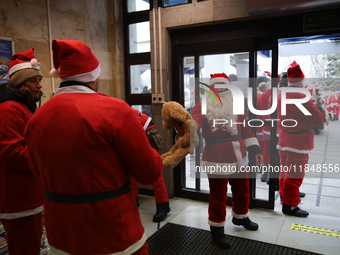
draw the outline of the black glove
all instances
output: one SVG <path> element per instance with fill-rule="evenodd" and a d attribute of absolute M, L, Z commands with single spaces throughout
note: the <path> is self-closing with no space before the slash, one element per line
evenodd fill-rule
<path fill-rule="evenodd" d="M 257 154 L 261 154 L 262 155 L 260 148 L 258 145 L 254 145 L 250 146 L 246 148 L 248 152 L 248 159 L 249 161 L 248 166 L 254 166 L 256 165 L 256 161 L 255 157 Z"/>

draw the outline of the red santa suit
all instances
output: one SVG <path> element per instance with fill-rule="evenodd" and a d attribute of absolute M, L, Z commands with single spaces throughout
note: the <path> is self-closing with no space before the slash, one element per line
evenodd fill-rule
<path fill-rule="evenodd" d="M 205 140 L 205 145 L 201 162 L 201 172 L 208 172 L 210 190 L 209 203 L 209 225 L 215 227 L 223 227 L 226 217 L 227 183 L 231 184 L 233 197 L 232 215 L 238 219 L 243 219 L 248 217 L 249 194 L 249 184 L 247 172 L 235 173 L 241 170 L 246 166 L 248 161 L 246 157 L 246 147 L 254 145 L 259 145 L 250 128 L 244 115 L 232 115 L 232 97 L 230 91 L 218 93 L 222 100 L 223 106 L 215 105 L 209 96 L 207 99 L 207 115 L 202 115 L 201 110 L 202 105 L 200 101 L 192 110 L 192 118 L 196 121 L 198 128 L 202 128 L 202 133 Z M 220 119 L 222 115 L 228 120 L 228 124 L 213 127 L 212 122 L 213 118 Z M 223 142 L 223 140 L 233 136 L 236 140 Z M 234 124 L 230 126 L 231 120 Z"/>
<path fill-rule="evenodd" d="M 169 200 L 166 188 L 162 174 L 161 176 L 157 181 L 152 184 L 155 198 L 156 204 L 160 204 L 165 203 Z M 153 123 L 151 118 L 145 114 L 141 114 L 138 110 L 134 109 L 136 117 L 138 118 L 143 127 L 144 131 L 146 131 L 155 127 Z M 131 181 L 131 186 L 134 193 L 134 196 L 137 198 L 139 194 L 139 184 L 132 176 Z"/>
<path fill-rule="evenodd" d="M 324 115 L 315 107 L 312 100 L 302 104 L 312 115 L 306 115 L 294 104 L 287 104 L 286 111 L 286 115 L 283 115 L 281 111 L 281 104 L 282 92 L 278 96 L 277 118 L 280 120 L 279 129 L 279 138 L 277 147 L 279 150 L 281 169 L 279 184 L 279 192 L 282 197 L 282 204 L 287 205 L 297 206 L 300 200 L 299 189 L 302 183 L 305 174 L 304 167 L 308 162 L 308 154 L 314 149 L 314 137 L 313 126 L 323 125 Z M 293 87 L 294 86 L 299 87 L 303 80 L 304 76 L 299 66 L 293 65 L 287 72 L 289 86 Z M 294 99 L 305 98 L 305 95 L 300 93 L 287 93 L 285 98 Z M 298 81 L 294 80 L 296 72 L 299 73 L 301 72 L 303 76 Z M 280 124 L 284 121 L 282 125 Z"/>
<path fill-rule="evenodd" d="M 24 130 L 28 121 L 29 121 L 36 109 L 36 102 L 30 103 L 25 99 L 17 88 L 9 84 L 1 84 L 0 87 L 0 187 L 0 221 L 3 225 L 7 234 L 8 248 L 10 255 L 34 255 L 39 254 L 41 245 L 42 227 L 43 195 L 43 190 L 41 184 L 31 171 L 29 165 L 27 147 L 24 137 Z M 16 75 L 21 75 L 22 69 L 29 68 L 30 61 L 34 57 L 32 48 L 22 53 L 15 54 L 12 58 L 9 70 L 14 69 L 19 63 L 24 68 L 16 70 L 17 74 L 10 75 L 11 79 Z M 20 62 L 16 63 L 14 59 L 23 57 L 28 56 L 28 62 Z M 34 70 L 31 67 L 32 77 L 35 77 Z M 41 76 L 40 67 L 36 73 Z M 26 80 L 30 78 L 27 75 Z"/>
<path fill-rule="evenodd" d="M 164 169 L 159 153 L 152 149 L 142 127 L 131 107 L 123 101 L 93 91 L 83 80 L 95 80 L 93 87 L 97 84 L 100 71 L 99 62 L 88 46 L 81 42 L 69 40 L 53 40 L 52 45 L 55 70 L 51 71 L 54 77 L 59 74 L 62 82 L 54 97 L 45 103 L 36 113 L 28 123 L 25 134 L 32 171 L 41 182 L 45 191 L 45 221 L 47 236 L 52 251 L 56 254 L 89 255 L 98 254 L 132 254 L 138 251 L 138 254 L 147 254 L 146 236 L 140 220 L 138 209 L 130 184 L 131 175 L 142 184 L 151 184 L 159 179 Z"/>
<path fill-rule="evenodd" d="M 337 94 L 336 99 L 336 106 L 335 117 L 337 121 L 339 119 L 340 105 L 340 94 Z"/>
<path fill-rule="evenodd" d="M 335 92 L 331 92 L 331 95 L 329 96 L 328 103 L 328 109 L 327 109 L 330 114 L 331 112 L 332 118 L 333 120 L 335 117 L 336 110 L 337 104 L 337 99 L 334 93 Z"/>
<path fill-rule="evenodd" d="M 261 148 L 262 153 L 263 157 L 263 163 L 268 165 L 269 163 L 270 165 L 270 136 L 271 128 L 268 124 L 267 126 L 265 121 L 265 125 L 262 126 L 263 138 L 263 149 Z M 260 110 L 266 110 L 270 109 L 271 105 L 271 89 L 267 89 L 262 95 L 261 99 Z M 271 119 L 271 115 L 265 115 L 261 118 L 264 119 Z"/>

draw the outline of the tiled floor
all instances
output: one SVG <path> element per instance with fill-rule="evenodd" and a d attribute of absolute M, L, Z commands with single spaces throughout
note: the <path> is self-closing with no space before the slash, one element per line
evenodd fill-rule
<path fill-rule="evenodd" d="M 325 173 L 309 172 L 306 176 L 300 190 L 306 193 L 306 197 L 302 199 L 300 206 L 303 209 L 309 211 L 310 215 L 306 218 L 300 218 L 289 216 L 285 216 L 281 211 L 281 206 L 277 194 L 277 197 L 274 211 L 255 209 L 250 209 L 250 218 L 259 224 L 259 230 L 255 232 L 245 230 L 244 227 L 234 226 L 231 221 L 231 207 L 227 206 L 227 220 L 225 228 L 225 233 L 229 235 L 237 236 L 285 246 L 323 254 L 335 255 L 340 253 L 340 173 L 333 174 Z M 167 222 L 169 222 L 209 230 L 209 226 L 207 222 L 208 214 L 208 203 L 179 198 L 172 198 L 170 202 L 171 211 L 165 221 L 160 224 L 160 228 Z M 310 155 L 310 164 L 327 164 L 329 170 L 329 164 L 338 164 L 336 169 L 340 169 L 340 138 L 339 134 L 340 126 L 340 121 L 335 121 L 330 123 L 320 134 L 315 136 L 315 149 Z M 139 209 L 141 218 L 147 235 L 150 236 L 157 231 L 158 224 L 151 221 L 156 209 L 154 197 L 140 195 L 140 205 Z M 292 229 L 292 224 L 296 224 L 323 229 L 337 231 L 337 237 L 306 232 Z M 261 194 L 261 188 L 264 192 L 269 187 L 259 181 L 258 193 Z"/>

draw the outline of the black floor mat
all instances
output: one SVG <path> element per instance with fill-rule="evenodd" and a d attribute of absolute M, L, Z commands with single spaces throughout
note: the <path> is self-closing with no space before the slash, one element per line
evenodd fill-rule
<path fill-rule="evenodd" d="M 170 223 L 169 222 L 147 239 L 150 255 L 201 255 L 212 255 L 227 254 L 244 255 L 248 254 L 257 255 L 298 255 L 317 254 L 310 252 L 258 241 L 227 235 L 229 241 L 231 246 L 230 248 L 225 250 L 221 249 L 213 243 L 211 236 L 210 231 Z"/>

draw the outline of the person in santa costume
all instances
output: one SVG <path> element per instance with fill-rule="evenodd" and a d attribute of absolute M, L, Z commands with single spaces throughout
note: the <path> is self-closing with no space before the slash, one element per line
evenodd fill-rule
<path fill-rule="evenodd" d="M 202 157 L 201 168 L 210 170 L 202 170 L 208 173 L 210 191 L 208 212 L 209 216 L 208 222 L 210 227 L 213 240 L 220 248 L 228 248 L 230 245 L 228 240 L 224 233 L 224 226 L 226 218 L 227 184 L 231 184 L 233 207 L 232 205 L 233 224 L 242 226 L 249 230 L 258 230 L 258 225 L 250 220 L 248 212 L 249 200 L 249 185 L 248 174 L 244 168 L 247 163 L 246 152 L 247 149 L 251 160 L 259 167 L 262 163 L 262 157 L 258 142 L 247 123 L 245 115 L 233 115 L 232 95 L 230 91 L 224 88 L 218 88 L 214 89 L 215 84 L 230 84 L 229 79 L 225 73 L 211 74 L 210 84 L 211 89 L 216 91 L 221 99 L 221 104 L 215 105 L 211 98 L 207 96 L 207 111 L 205 116 L 201 113 L 202 102 L 197 103 L 193 109 L 192 116 L 199 128 L 202 128 L 202 133 L 205 140 L 205 145 Z M 227 119 L 229 124 L 219 125 L 213 125 L 215 119 Z"/>
<path fill-rule="evenodd" d="M 306 164 L 308 164 L 309 154 L 314 149 L 314 137 L 313 126 L 323 125 L 324 116 L 314 105 L 312 100 L 302 104 L 312 115 L 306 115 L 294 104 L 287 104 L 285 116 L 281 111 L 281 100 L 282 92 L 278 96 L 277 118 L 281 124 L 278 126 L 279 136 L 277 148 L 279 151 L 281 170 L 279 180 L 279 192 L 282 199 L 282 212 L 285 214 L 300 217 L 306 217 L 310 214 L 308 212 L 299 208 L 298 205 L 300 202 L 300 194 L 299 189 L 303 181 L 305 173 L 304 169 Z M 303 88 L 304 75 L 299 65 L 294 60 L 287 71 L 288 87 Z M 297 92 L 285 94 L 287 99 L 294 99 L 305 98 L 306 95 Z M 281 125 L 283 120 L 286 125 Z"/>
<path fill-rule="evenodd" d="M 168 195 L 162 174 L 158 181 L 157 181 L 152 184 L 156 203 L 156 213 L 153 217 L 153 222 L 160 222 L 164 220 L 170 211 L 169 200 Z M 161 137 L 158 133 L 154 123 L 153 123 L 151 118 L 147 115 L 142 113 L 136 109 L 134 109 L 137 119 L 141 122 L 142 126 L 145 131 L 151 146 L 153 148 L 158 151 L 163 145 L 163 141 Z M 139 208 L 139 183 L 132 176 L 131 180 L 131 184 L 136 200 L 138 206 Z"/>
<path fill-rule="evenodd" d="M 336 119 L 336 112 L 337 102 L 337 98 L 335 94 L 334 90 L 330 90 L 330 94 L 328 100 L 328 108 L 329 116 L 331 121 L 335 121 Z"/>
<path fill-rule="evenodd" d="M 97 92 L 99 87 L 100 63 L 87 45 L 77 40 L 59 40 L 53 39 L 52 44 L 54 69 L 50 70 L 52 76 L 61 78 L 60 88 L 56 90 L 55 95 L 40 108 L 27 125 L 25 136 L 32 171 L 42 183 L 45 191 L 45 198 L 44 202 L 46 231 L 51 250 L 55 254 L 89 255 L 98 254 L 148 254 L 145 232 L 140 219 L 138 209 L 130 183 L 131 175 L 142 184 L 152 184 L 160 178 L 163 170 L 162 162 L 159 153 L 151 147 L 142 127 L 132 108 L 125 102 Z"/>
<path fill-rule="evenodd" d="M 8 250 L 10 255 L 36 255 L 40 253 L 42 230 L 43 192 L 42 186 L 39 181 L 33 174 L 29 165 L 27 146 L 24 139 L 24 130 L 33 113 L 37 110 L 36 101 L 39 101 L 42 94 L 41 89 L 42 87 L 41 82 L 42 76 L 40 64 L 34 56 L 34 49 L 32 48 L 23 52 L 15 54 L 11 59 L 9 66 L 9 71 L 10 83 L 5 83 L 0 85 L 0 192 L 0 221 L 3 225 L 7 235 Z"/>

